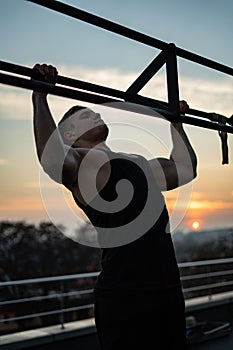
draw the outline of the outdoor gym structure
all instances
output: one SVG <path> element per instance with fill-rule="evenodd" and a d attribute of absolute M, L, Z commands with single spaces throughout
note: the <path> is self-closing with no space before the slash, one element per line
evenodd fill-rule
<path fill-rule="evenodd" d="M 148 46 L 161 50 L 160 52 L 129 87 L 126 91 L 123 91 L 59 75 L 56 86 L 38 80 L 33 69 L 19 65 L 10 63 L 4 61 L 0 61 L 0 82 L 4 84 L 47 93 L 72 99 L 79 100 L 95 104 L 105 104 L 110 107 L 126 109 L 135 111 L 135 106 L 145 106 L 150 108 L 140 110 L 140 113 L 154 116 L 153 111 L 157 111 L 170 122 L 180 122 L 208 129 L 218 130 L 222 144 L 223 164 L 228 163 L 227 133 L 233 134 L 233 115 L 229 118 L 213 113 L 209 113 L 191 108 L 188 113 L 188 117 L 181 115 L 179 109 L 179 88 L 177 64 L 177 56 L 187 60 L 229 75 L 233 76 L 233 68 L 224 65 L 178 47 L 172 43 L 168 43 L 100 17 L 61 2 L 53 0 L 25 0 L 36 4 L 82 21 Z M 144 96 L 138 94 L 147 83 L 165 64 L 166 70 L 168 103 Z M 6 72 L 15 74 L 7 74 Z"/>

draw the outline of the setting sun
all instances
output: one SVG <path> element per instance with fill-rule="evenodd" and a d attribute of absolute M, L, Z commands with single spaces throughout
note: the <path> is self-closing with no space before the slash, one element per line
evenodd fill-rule
<path fill-rule="evenodd" d="M 193 221 L 192 223 L 192 227 L 194 230 L 198 230 L 200 227 L 200 222 L 198 221 Z"/>

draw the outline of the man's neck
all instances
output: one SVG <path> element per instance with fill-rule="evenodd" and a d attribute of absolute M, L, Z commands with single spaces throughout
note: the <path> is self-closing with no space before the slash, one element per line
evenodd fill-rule
<path fill-rule="evenodd" d="M 93 148 L 100 150 L 105 150 L 106 152 L 106 150 L 110 151 L 111 149 L 107 146 L 105 142 L 100 142 L 102 143 L 97 144 L 92 147 Z"/>
<path fill-rule="evenodd" d="M 104 141 L 99 143 L 95 142 L 92 143 L 88 141 L 89 142 L 83 141 L 80 143 L 81 142 L 77 142 L 77 144 L 73 145 L 76 147 L 74 148 L 79 148 L 96 149 L 100 150 L 111 151 L 111 150 L 106 144 Z"/>

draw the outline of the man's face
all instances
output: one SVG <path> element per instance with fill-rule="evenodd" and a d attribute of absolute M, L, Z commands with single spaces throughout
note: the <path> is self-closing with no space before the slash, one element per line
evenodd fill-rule
<path fill-rule="evenodd" d="M 101 118 L 99 113 L 96 113 L 89 108 L 85 108 L 78 111 L 71 116 L 68 121 L 70 130 L 65 133 L 65 137 L 69 137 L 71 141 L 75 142 L 78 139 L 83 139 L 91 141 L 99 138 L 103 141 L 103 132 L 106 139 L 107 133 L 106 135 L 107 127 L 104 122 Z"/>

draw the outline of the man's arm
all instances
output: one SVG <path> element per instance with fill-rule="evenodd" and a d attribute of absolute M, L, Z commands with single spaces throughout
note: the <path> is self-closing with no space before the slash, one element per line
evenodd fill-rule
<path fill-rule="evenodd" d="M 61 183 L 65 181 L 67 183 L 73 184 L 76 179 L 79 162 L 78 153 L 70 148 L 65 146 L 51 114 L 48 104 L 46 94 L 40 93 L 34 91 L 32 96 L 34 117 L 33 121 L 34 123 L 34 133 L 38 158 L 45 172 L 55 181 Z M 55 67 L 44 65 L 37 65 L 34 67 L 40 74 L 40 79 L 55 84 L 58 75 Z"/>
<path fill-rule="evenodd" d="M 153 159 L 149 161 L 154 175 L 160 188 L 162 191 L 171 190 L 178 187 L 183 185 L 193 180 L 196 176 L 197 164 L 197 160 L 196 155 L 183 128 L 183 125 L 180 123 L 171 123 L 171 134 L 173 146 L 170 156 L 170 159 L 160 158 Z M 185 108 L 182 101 L 180 105 L 181 113 L 185 113 L 188 109 L 188 104 L 186 108 Z"/>

